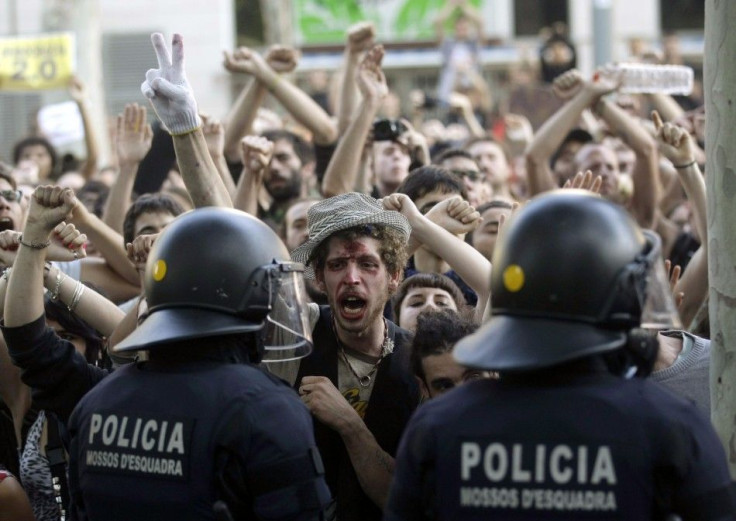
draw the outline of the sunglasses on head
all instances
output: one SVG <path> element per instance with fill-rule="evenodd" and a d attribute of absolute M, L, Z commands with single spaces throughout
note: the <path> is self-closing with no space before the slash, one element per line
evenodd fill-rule
<path fill-rule="evenodd" d="M 0 194 L 4 199 L 10 202 L 19 201 L 23 198 L 23 194 L 21 190 L 1 190 Z"/>

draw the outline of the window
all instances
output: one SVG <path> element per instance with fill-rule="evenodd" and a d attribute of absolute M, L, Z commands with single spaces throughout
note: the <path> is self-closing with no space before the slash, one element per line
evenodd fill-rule
<path fill-rule="evenodd" d="M 142 103 L 140 88 L 146 70 L 157 67 L 156 57 L 151 51 L 150 32 L 142 33 L 108 34 L 103 35 L 103 73 L 107 114 L 113 117 L 123 111 L 126 104 L 135 101 Z M 150 119 L 152 111 L 149 111 Z"/>
<path fill-rule="evenodd" d="M 264 26 L 260 2 L 257 0 L 236 0 L 235 5 L 236 27 L 238 45 L 253 46 L 261 45 L 265 42 L 264 33 Z"/>
<path fill-rule="evenodd" d="M 515 0 L 514 7 L 515 32 L 516 36 L 537 36 L 540 30 L 545 27 L 549 27 L 556 22 L 562 22 L 568 25 L 568 4 L 567 0 Z"/>
<path fill-rule="evenodd" d="M 36 115 L 42 103 L 41 95 L 37 93 L 11 93 L 1 92 L 0 97 L 0 107 L 2 107 L 2 117 L 0 117 L 0 159 L 8 164 L 12 164 L 12 146 L 21 139 L 35 134 L 34 130 Z"/>
<path fill-rule="evenodd" d="M 704 31 L 705 14 L 705 0 L 660 0 L 660 8 L 661 26 L 663 32 L 690 30 Z"/>

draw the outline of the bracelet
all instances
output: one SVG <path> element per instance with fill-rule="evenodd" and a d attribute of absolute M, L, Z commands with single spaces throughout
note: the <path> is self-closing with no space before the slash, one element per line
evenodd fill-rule
<path fill-rule="evenodd" d="M 4 269 L 2 273 L 2 277 L 6 282 L 6 284 L 9 280 L 10 273 L 12 269 L 12 267 L 8 267 Z"/>
<path fill-rule="evenodd" d="M 85 289 L 85 285 L 78 281 L 77 281 L 71 302 L 68 306 L 68 310 L 73 313 L 78 305 L 80 301 Z"/>
<path fill-rule="evenodd" d="M 271 91 L 280 83 L 281 79 L 282 79 L 280 74 L 276 73 L 276 79 L 271 83 L 267 85 L 267 90 Z"/>
<path fill-rule="evenodd" d="M 697 162 L 696 160 L 692 160 L 692 161 L 686 164 L 682 165 L 674 165 L 673 163 L 673 167 L 676 169 L 683 169 L 688 168 L 696 164 Z"/>
<path fill-rule="evenodd" d="M 194 133 L 202 129 L 202 125 L 200 125 L 196 127 L 186 131 L 175 133 L 174 133 L 170 131 L 169 134 L 173 137 L 181 137 L 189 135 Z"/>
<path fill-rule="evenodd" d="M 50 244 L 50 240 L 43 242 L 33 242 L 28 243 L 23 241 L 23 235 L 21 234 L 18 239 L 18 243 L 29 248 L 37 250 L 41 250 L 47 248 Z"/>
<path fill-rule="evenodd" d="M 66 278 L 66 277 L 60 269 L 57 269 L 57 273 L 55 279 L 55 285 L 53 291 L 51 292 L 50 299 L 56 302 L 59 298 L 59 296 L 61 285 Z"/>

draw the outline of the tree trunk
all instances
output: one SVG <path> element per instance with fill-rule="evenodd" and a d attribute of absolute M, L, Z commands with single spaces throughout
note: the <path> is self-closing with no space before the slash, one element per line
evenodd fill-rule
<path fill-rule="evenodd" d="M 733 63 L 736 56 L 736 32 L 728 30 L 736 25 L 736 2 L 723 0 L 707 0 L 705 7 L 705 32 L 704 85 L 706 108 L 706 177 L 708 200 L 709 296 L 709 308 L 711 335 L 711 359 L 710 378 L 712 402 L 711 419 L 726 449 L 732 478 L 736 478 L 736 236 L 733 231 L 736 220 L 736 150 L 734 143 L 736 124 L 736 113 L 733 106 L 736 101 L 736 68 Z"/>
<path fill-rule="evenodd" d="M 266 44 L 271 45 L 278 44 L 286 46 L 294 46 L 294 35 L 292 19 L 293 15 L 292 4 L 291 0 L 261 0 L 261 9 L 264 25 L 264 37 Z"/>

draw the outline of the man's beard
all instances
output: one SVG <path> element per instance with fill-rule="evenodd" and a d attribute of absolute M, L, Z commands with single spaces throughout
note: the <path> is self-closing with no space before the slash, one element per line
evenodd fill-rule
<path fill-rule="evenodd" d="M 292 171 L 289 179 L 284 180 L 284 184 L 274 188 L 270 183 L 266 182 L 265 187 L 267 191 L 275 201 L 286 201 L 301 196 L 301 181 L 299 172 Z"/>

